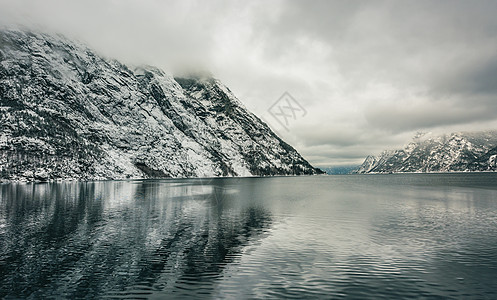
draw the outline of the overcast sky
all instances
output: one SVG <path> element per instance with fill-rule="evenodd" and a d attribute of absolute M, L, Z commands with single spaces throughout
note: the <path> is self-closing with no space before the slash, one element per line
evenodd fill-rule
<path fill-rule="evenodd" d="M 106 56 L 118 59 L 129 64 L 148 64 L 161 67 L 168 71 L 198 68 L 208 70 L 227 85 L 249 109 L 261 117 L 284 139 L 291 144 L 313 164 L 322 167 L 361 163 L 367 154 L 377 154 L 383 150 L 402 147 L 418 131 L 438 133 L 487 129 L 497 129 L 497 1 L 235 1 L 83 0 L 79 1 L 59 0 L 0 0 L 0 23 L 22 25 L 79 39 Z M 291 121 L 285 130 L 267 110 L 285 91 L 289 92 L 308 113 Z"/>

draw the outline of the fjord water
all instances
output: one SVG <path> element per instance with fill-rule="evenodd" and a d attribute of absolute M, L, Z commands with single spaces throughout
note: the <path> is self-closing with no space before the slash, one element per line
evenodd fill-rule
<path fill-rule="evenodd" d="M 68 298 L 112 297 L 151 298 L 302 298 L 307 297 L 398 298 L 410 297 L 497 298 L 497 173 L 463 174 L 362 175 L 295 177 L 78 182 L 27 184 L 2 184 L 0 203 L 0 297 Z"/>

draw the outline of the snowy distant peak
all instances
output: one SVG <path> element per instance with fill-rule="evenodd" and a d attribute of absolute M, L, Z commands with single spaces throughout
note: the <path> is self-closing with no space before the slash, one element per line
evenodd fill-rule
<path fill-rule="evenodd" d="M 358 173 L 379 173 L 402 172 L 440 172 L 463 171 L 496 171 L 495 154 L 497 154 L 497 131 L 483 131 L 481 132 L 458 132 L 446 135 L 435 136 L 425 135 L 421 137 L 417 135 L 414 139 L 401 150 L 384 151 L 378 156 L 368 156 L 358 170 Z"/>
<path fill-rule="evenodd" d="M 375 166 L 377 162 L 377 157 L 370 155 L 368 155 L 361 166 L 360 165 L 357 171 L 359 173 L 366 173 L 373 169 Z"/>
<path fill-rule="evenodd" d="M 142 66 L 131 69 L 118 61 L 104 58 L 84 46 L 61 37 L 21 31 L 0 31 L 0 178 L 19 180 L 48 179 L 86 179 L 164 177 L 232 176 L 318 174 L 320 170 L 313 168 L 300 154 L 274 134 L 265 123 L 248 111 L 226 86 L 211 76 L 174 77 L 156 67 Z"/>

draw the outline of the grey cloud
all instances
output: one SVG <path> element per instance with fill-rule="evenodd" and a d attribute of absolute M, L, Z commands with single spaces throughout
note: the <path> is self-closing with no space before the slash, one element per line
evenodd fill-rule
<path fill-rule="evenodd" d="M 372 129 L 358 126 L 360 124 L 345 124 L 341 126 L 334 125 L 332 122 L 311 126 L 304 125 L 293 129 L 293 133 L 301 137 L 301 141 L 305 147 L 318 147 L 320 146 L 331 147 L 337 150 L 341 151 L 345 148 L 356 147 L 360 147 L 363 149 L 372 146 L 383 146 L 392 144 L 396 144 L 406 137 L 398 137 L 394 135 L 387 134 L 383 131 L 373 130 Z"/>
<path fill-rule="evenodd" d="M 372 127 L 381 128 L 388 131 L 393 132 L 415 131 L 421 129 L 426 129 L 457 124 L 466 124 L 475 121 L 494 120 L 497 112 L 496 107 L 491 110 L 486 106 L 478 105 L 472 101 L 458 106 L 459 101 L 430 101 L 422 104 L 394 103 L 383 104 L 372 106 L 367 110 L 365 116 L 367 120 Z"/>
<path fill-rule="evenodd" d="M 497 1 L 336 1 L 314 0 L 247 1 L 157 1 L 153 0 L 133 1 L 91 0 L 83 1 L 61 0 L 0 0 L 0 24 L 18 23 L 42 30 L 58 32 L 82 40 L 105 55 L 133 64 L 151 64 L 171 70 L 186 68 L 207 68 L 228 85 L 251 110 L 268 120 L 267 109 L 283 92 L 288 91 L 307 109 L 308 115 L 292 125 L 290 131 L 279 130 L 280 134 L 314 163 L 357 162 L 360 156 L 378 153 L 381 149 L 401 147 L 415 131 L 422 129 L 438 130 L 468 130 L 495 125 L 497 112 Z"/>
<path fill-rule="evenodd" d="M 466 61 L 462 65 L 452 69 L 450 73 L 440 77 L 439 80 L 434 83 L 433 92 L 437 94 L 445 95 L 450 94 L 454 95 L 455 94 L 465 98 L 475 96 L 487 95 L 494 96 L 494 102 L 497 91 L 497 58 L 495 55 L 491 56 L 478 57 L 477 61 L 472 60 Z M 497 53 L 497 46 L 496 48 L 494 53 Z"/>

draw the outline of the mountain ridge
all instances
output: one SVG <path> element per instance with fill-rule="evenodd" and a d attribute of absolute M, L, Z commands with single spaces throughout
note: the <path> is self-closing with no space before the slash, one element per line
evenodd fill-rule
<path fill-rule="evenodd" d="M 373 173 L 418 173 L 441 172 L 465 172 L 488 171 L 497 171 L 497 131 L 483 131 L 479 132 L 457 132 L 433 137 L 425 138 L 417 136 L 401 150 L 385 150 L 378 156 L 367 156 L 363 163 L 356 172 L 360 174 Z"/>
<path fill-rule="evenodd" d="M 72 179 L 86 180 L 140 178 L 288 175 L 319 174 L 320 170 L 313 167 L 291 146 L 286 143 L 255 115 L 247 110 L 241 101 L 217 79 L 210 77 L 174 77 L 155 67 L 147 66 L 131 68 L 115 60 L 104 58 L 85 46 L 62 37 L 18 30 L 0 30 L 0 138 L 0 178 L 11 180 L 39 180 Z"/>

